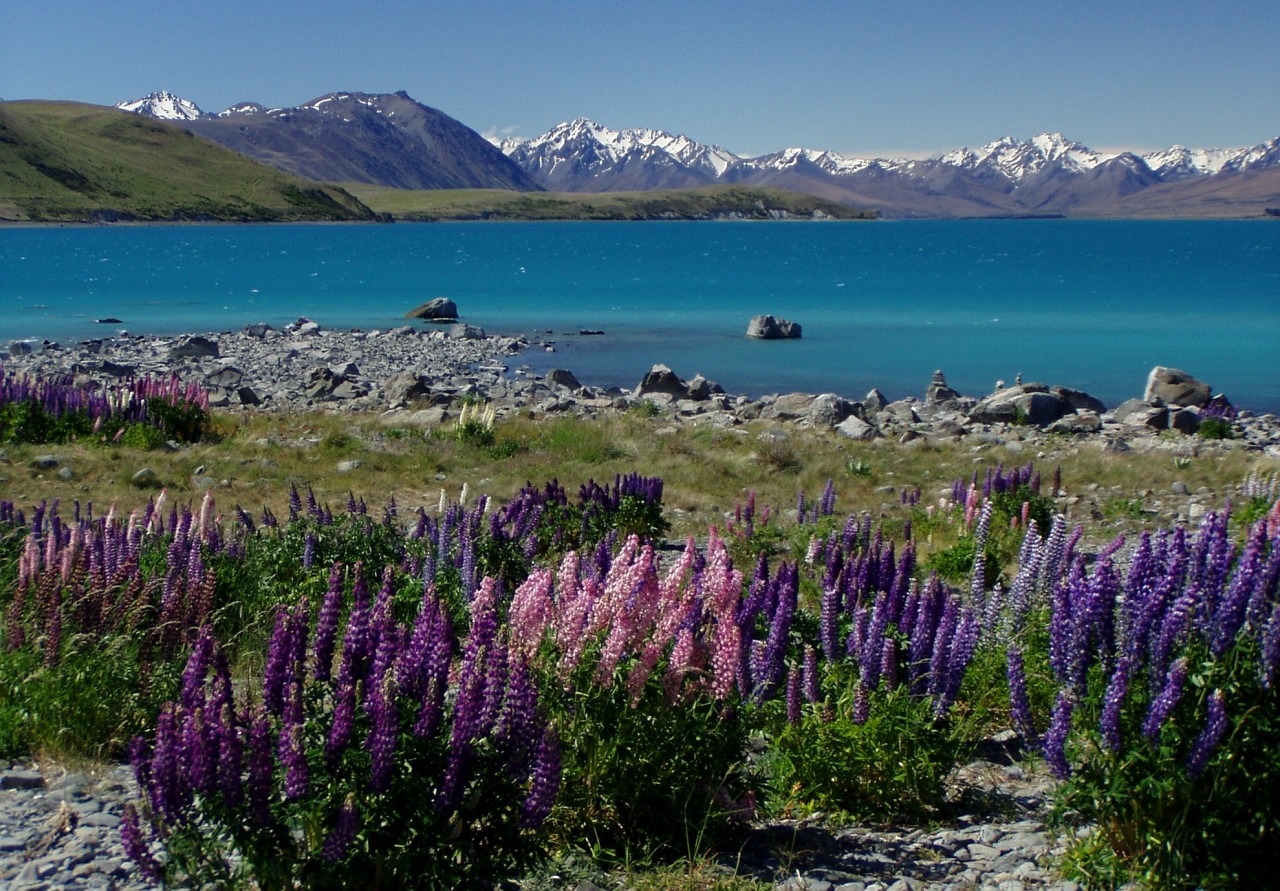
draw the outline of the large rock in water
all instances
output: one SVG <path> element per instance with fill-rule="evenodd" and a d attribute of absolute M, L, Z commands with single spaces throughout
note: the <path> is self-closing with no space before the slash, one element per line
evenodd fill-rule
<path fill-rule="evenodd" d="M 1149 374 L 1143 400 L 1153 404 L 1189 406 L 1203 406 L 1209 401 L 1211 393 L 1210 385 L 1179 369 L 1156 365 Z"/>
<path fill-rule="evenodd" d="M 755 316 L 749 323 L 746 334 L 750 337 L 765 339 L 801 338 L 801 326 L 797 323 L 766 314 Z"/>
<path fill-rule="evenodd" d="M 457 305 L 450 298 L 438 297 L 427 302 L 406 313 L 406 318 L 415 318 L 430 321 L 455 321 L 458 317 Z"/>

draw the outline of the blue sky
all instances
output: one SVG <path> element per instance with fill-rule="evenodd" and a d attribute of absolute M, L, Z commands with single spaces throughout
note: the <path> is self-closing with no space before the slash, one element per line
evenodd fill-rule
<path fill-rule="evenodd" d="M 5 0 L 0 6 L 0 99 L 70 99 L 108 105 L 166 88 L 213 112 L 243 100 L 293 106 L 334 90 L 403 91 L 481 132 L 533 136 L 564 120 L 585 115 L 608 127 L 660 127 L 749 156 L 796 145 L 864 156 L 928 155 L 1009 135 L 1022 139 L 1052 129 L 1099 149 L 1246 146 L 1280 135 L 1280 3 L 1270 0 L 1147 4 L 1090 0 L 1009 3 L 717 2 L 650 0 L 643 2 L 335 2 L 154 2 L 150 0 Z"/>

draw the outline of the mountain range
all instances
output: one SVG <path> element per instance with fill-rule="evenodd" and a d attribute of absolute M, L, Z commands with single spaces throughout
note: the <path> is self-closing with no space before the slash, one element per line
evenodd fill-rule
<path fill-rule="evenodd" d="M 521 191 L 614 192 L 730 185 L 781 188 L 876 211 L 887 217 L 1040 216 L 1255 216 L 1280 205 L 1280 137 L 1255 146 L 1235 149 L 1190 149 L 1180 146 L 1146 154 L 1099 152 L 1055 132 L 1024 139 L 1003 137 L 978 148 L 961 148 L 930 159 L 859 158 L 821 150 L 790 148 L 751 158 L 658 129 L 611 129 L 584 118 L 568 121 L 533 139 L 490 142 L 462 123 L 399 92 L 384 95 L 339 91 L 290 109 L 242 103 L 215 114 L 204 113 L 192 102 L 164 92 L 120 104 L 120 108 L 176 123 L 238 152 L 303 177 L 330 182 L 360 182 L 407 189 L 492 188 Z"/>

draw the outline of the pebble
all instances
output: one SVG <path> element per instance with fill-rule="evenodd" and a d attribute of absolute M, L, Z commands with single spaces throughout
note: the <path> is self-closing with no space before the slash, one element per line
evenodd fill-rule
<path fill-rule="evenodd" d="M 24 761 L 0 771 L 0 887 L 13 891 L 62 891 L 66 889 L 94 889 L 98 891 L 142 891 L 160 886 L 142 876 L 125 854 L 119 831 L 123 804 L 136 798 L 136 787 L 129 766 L 109 766 L 97 777 L 53 767 L 37 767 Z"/>
<path fill-rule="evenodd" d="M 1064 851 L 1064 840 L 1046 826 L 1055 784 L 1043 766 L 1035 768 L 980 759 L 956 769 L 949 783 L 954 804 L 988 801 L 990 813 L 957 816 L 950 826 L 871 828 L 831 825 L 820 819 L 772 823 L 756 828 L 744 849 L 724 864 L 739 874 L 772 883 L 773 891 L 923 891 L 927 889 L 1022 891 L 1079 891 L 1078 884 L 1055 875 L 1052 861 Z"/>

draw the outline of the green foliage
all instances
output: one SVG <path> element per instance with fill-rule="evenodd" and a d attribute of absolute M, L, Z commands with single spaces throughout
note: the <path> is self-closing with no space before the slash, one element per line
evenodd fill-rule
<path fill-rule="evenodd" d="M 184 402 L 175 403 L 165 399 L 153 397 L 147 400 L 147 419 L 166 434 L 168 438 L 181 442 L 198 442 L 208 434 L 211 419 L 208 412 L 198 405 Z"/>
<path fill-rule="evenodd" d="M 38 402 L 30 401 L 6 403 L 0 406 L 0 443 L 28 443 L 32 444 L 63 443 L 89 437 L 92 432 L 92 423 L 86 415 L 78 413 L 65 413 L 59 416 L 52 415 L 45 411 Z"/>
<path fill-rule="evenodd" d="M 1183 697 L 1154 744 L 1140 732 L 1152 693 L 1137 681 L 1131 688 L 1122 713 L 1120 749 L 1110 753 L 1095 732 L 1105 683 L 1090 684 L 1095 693 L 1083 701 L 1073 723 L 1082 730 L 1075 752 L 1073 772 L 1056 800 L 1060 817 L 1097 822 L 1096 837 L 1077 842 L 1067 861 L 1078 880 L 1095 887 L 1114 887 L 1118 880 L 1137 881 L 1152 889 L 1265 887 L 1271 885 L 1280 866 L 1280 803 L 1274 791 L 1280 784 L 1280 690 L 1263 688 L 1257 673 L 1257 648 L 1251 639 L 1242 639 L 1220 659 L 1213 659 L 1201 644 L 1187 652 L 1190 669 Z M 1186 761 L 1205 723 L 1209 696 L 1217 689 L 1226 695 L 1227 725 L 1223 739 L 1198 778 L 1189 774 Z"/>
<path fill-rule="evenodd" d="M 672 705 L 662 685 L 663 670 L 660 666 L 650 677 L 639 699 L 633 698 L 621 676 L 606 688 L 584 673 L 561 698 L 548 703 L 564 744 L 564 760 L 560 794 L 551 817 L 552 832 L 567 841 L 586 841 L 597 859 L 618 863 L 635 854 L 696 854 L 740 836 L 753 807 L 752 779 L 744 772 L 743 758 L 750 728 L 749 716 L 742 710 L 715 703 L 703 696 Z"/>
<path fill-rule="evenodd" d="M 126 447 L 142 450 L 154 450 L 163 447 L 167 441 L 164 431 L 157 427 L 139 423 L 126 425 L 117 443 Z"/>
<path fill-rule="evenodd" d="M 769 704 L 774 726 L 768 762 L 770 774 L 769 807 L 774 812 L 838 811 L 857 821 L 931 820 L 937 817 L 944 805 L 944 780 L 955 765 L 963 743 L 954 724 L 934 716 L 934 704 L 929 697 L 913 696 L 901 686 L 871 694 L 868 715 L 864 723 L 854 721 L 854 700 L 857 693 L 856 668 L 839 664 L 825 668 L 821 702 L 803 705 L 800 724 L 785 723 L 780 701 Z"/>
<path fill-rule="evenodd" d="M 175 694 L 181 666 L 176 662 L 151 663 L 142 657 L 137 642 L 128 635 L 116 635 L 97 642 L 74 638 L 64 642 L 58 661 L 43 660 L 30 648 L 0 652 L 0 757 L 13 757 L 40 749 L 100 760 L 123 759 L 131 737 L 153 728 L 160 705 Z"/>
<path fill-rule="evenodd" d="M 1234 429 L 1230 419 L 1219 417 L 1202 417 L 1197 432 L 1200 437 L 1207 440 L 1222 440 L 1234 438 Z"/>

